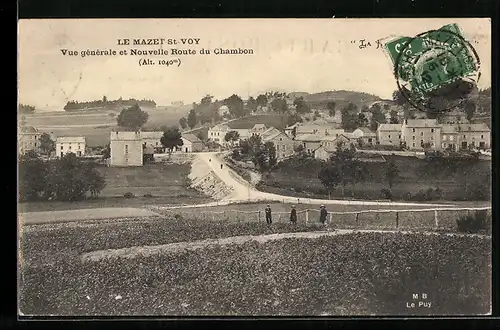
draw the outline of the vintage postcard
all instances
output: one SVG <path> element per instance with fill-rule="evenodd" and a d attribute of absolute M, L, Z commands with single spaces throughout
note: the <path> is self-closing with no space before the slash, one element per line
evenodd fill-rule
<path fill-rule="evenodd" d="M 20 20 L 18 32 L 18 174 L 18 316 L 369 316 L 425 316 L 490 315 L 492 302 L 491 169 L 491 21 L 485 18 L 395 19 L 62 19 Z"/>

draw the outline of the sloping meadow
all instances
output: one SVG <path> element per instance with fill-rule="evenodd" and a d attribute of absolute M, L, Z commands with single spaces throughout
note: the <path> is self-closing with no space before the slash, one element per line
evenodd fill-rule
<path fill-rule="evenodd" d="M 183 228 L 179 219 L 178 227 L 143 221 L 131 222 L 121 228 L 114 225 L 61 226 L 55 229 L 30 229 L 23 233 L 23 265 L 20 275 L 20 309 L 24 314 L 47 315 L 261 315 L 433 315 L 482 314 L 490 312 L 491 292 L 491 242 L 490 238 L 394 233 L 359 233 L 311 239 L 301 238 L 287 238 L 264 243 L 250 242 L 240 244 L 212 245 L 204 249 L 161 254 L 148 257 L 123 258 L 82 262 L 79 257 L 82 253 L 94 250 L 176 242 L 250 234 L 264 234 L 297 230 L 285 225 L 270 230 L 263 224 L 227 224 L 218 226 L 211 222 L 212 231 L 201 230 L 188 221 Z"/>

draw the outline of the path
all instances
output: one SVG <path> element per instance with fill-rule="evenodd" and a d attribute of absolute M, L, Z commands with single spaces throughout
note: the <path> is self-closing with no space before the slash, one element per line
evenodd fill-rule
<path fill-rule="evenodd" d="M 19 222 L 25 225 L 56 223 L 75 221 L 108 219 L 123 218 L 131 218 L 159 216 L 161 215 L 149 210 L 136 208 L 96 208 L 94 209 L 79 209 L 75 210 L 53 211 L 19 213 L 18 216 Z"/>
<path fill-rule="evenodd" d="M 149 257 L 161 254 L 178 253 L 186 251 L 232 244 L 243 244 L 252 241 L 263 243 L 289 238 L 313 239 L 326 236 L 334 236 L 358 233 L 387 233 L 410 234 L 435 235 L 455 236 L 464 237 L 464 236 L 475 237 L 482 239 L 491 239 L 491 237 L 486 235 L 471 234 L 451 233 L 424 232 L 412 231 L 378 230 L 354 230 L 341 229 L 333 231 L 307 232 L 284 233 L 254 236 L 250 235 L 229 237 L 220 239 L 209 239 L 187 242 L 182 242 L 150 246 L 138 246 L 126 248 L 102 250 L 94 251 L 82 254 L 80 259 L 84 262 L 115 258 L 124 258 Z"/>
<path fill-rule="evenodd" d="M 290 203 L 297 203 L 299 199 L 310 204 L 348 205 L 387 206 L 419 206 L 440 207 L 451 206 L 444 204 L 431 204 L 415 203 L 393 202 L 366 201 L 350 200 L 330 200 L 318 199 L 300 198 L 269 193 L 259 191 L 226 165 L 217 152 L 207 152 L 205 153 L 198 153 L 197 156 L 206 163 L 223 182 L 234 189 L 232 193 L 221 200 L 216 202 L 199 205 L 192 205 L 188 207 L 202 207 L 221 205 L 226 205 L 237 202 L 254 201 L 276 201 Z M 188 206 L 178 206 L 177 208 L 187 207 Z M 221 170 L 221 164 L 224 164 Z"/>

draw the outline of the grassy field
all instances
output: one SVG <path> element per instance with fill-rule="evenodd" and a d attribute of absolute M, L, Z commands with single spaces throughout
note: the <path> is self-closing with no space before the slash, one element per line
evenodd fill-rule
<path fill-rule="evenodd" d="M 239 129 L 250 128 L 257 124 L 264 124 L 278 128 L 283 128 L 283 124 L 282 120 L 283 116 L 278 114 L 264 114 L 258 115 L 249 116 L 237 119 L 232 121 L 228 124 L 231 128 L 235 129 Z M 286 117 L 285 120 L 285 126 L 286 124 Z"/>
<path fill-rule="evenodd" d="M 207 222 L 188 218 L 166 218 L 162 220 L 139 219 L 123 222 L 99 221 L 88 223 L 52 226 L 48 225 L 25 227 L 21 239 L 22 257 L 20 273 L 20 310 L 27 315 L 291 315 L 386 315 L 471 314 L 488 312 L 491 299 L 491 240 L 472 237 L 429 236 L 418 234 L 378 233 L 360 233 L 312 239 L 285 239 L 264 243 L 252 242 L 160 255 L 130 259 L 105 260 L 81 263 L 80 256 L 86 252 L 144 245 L 155 245 L 212 238 L 314 230 L 312 226 L 276 224 L 269 228 L 264 224 L 230 221 Z M 407 309 L 406 304 L 415 292 L 427 292 L 431 308 Z"/>
<path fill-rule="evenodd" d="M 100 146 L 104 146 L 109 143 L 109 133 L 112 128 L 116 126 L 116 117 L 120 111 L 114 110 L 103 110 L 98 111 L 96 110 L 81 112 L 61 112 L 39 113 L 25 116 L 27 125 L 31 125 L 38 128 L 41 132 L 52 132 L 57 136 L 85 136 L 87 139 L 87 145 L 91 147 Z M 151 129 L 158 128 L 163 125 L 178 125 L 180 118 L 186 116 L 188 111 L 186 107 L 177 108 L 175 107 L 160 107 L 156 108 L 143 108 L 149 115 L 148 121 L 144 126 L 145 129 Z M 64 127 L 68 125 L 82 125 L 82 127 Z M 113 118 L 110 113 L 115 114 Z"/>
<path fill-rule="evenodd" d="M 460 167 L 456 169 L 443 168 L 445 169 L 430 168 L 426 165 L 426 161 L 412 157 L 392 156 L 386 156 L 386 159 L 393 158 L 399 171 L 399 176 L 392 189 L 395 199 L 401 199 L 408 193 L 415 194 L 420 190 L 439 187 L 443 192 L 444 200 L 459 200 L 464 192 L 463 185 L 467 180 L 471 180 L 475 177 L 491 175 L 491 161 L 480 161 L 473 165 Z M 264 176 L 259 189 L 264 191 L 294 196 L 325 198 L 328 194 L 317 176 L 321 168 L 321 162 L 312 159 L 304 161 L 285 162 L 280 164 L 271 174 Z M 364 199 L 382 199 L 381 189 L 388 189 L 388 184 L 385 178 L 385 167 L 377 163 L 367 163 L 369 176 L 365 182 L 347 186 L 344 195 Z M 341 190 L 339 186 L 331 195 L 336 198 L 342 196 Z"/>

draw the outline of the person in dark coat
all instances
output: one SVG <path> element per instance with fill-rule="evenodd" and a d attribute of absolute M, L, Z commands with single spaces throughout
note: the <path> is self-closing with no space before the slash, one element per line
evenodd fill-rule
<path fill-rule="evenodd" d="M 222 165 L 221 163 L 220 168 L 223 169 L 223 164 Z"/>
<path fill-rule="evenodd" d="M 320 221 L 324 226 L 326 223 L 328 213 L 324 205 L 321 205 L 320 210 Z"/>
<path fill-rule="evenodd" d="M 296 206 L 292 206 L 290 214 L 290 221 L 292 224 L 296 224 L 297 220 L 297 213 L 295 207 Z"/>
<path fill-rule="evenodd" d="M 268 225 L 272 224 L 272 217 L 270 205 L 267 205 L 266 209 L 265 210 L 266 221 Z"/>

